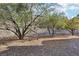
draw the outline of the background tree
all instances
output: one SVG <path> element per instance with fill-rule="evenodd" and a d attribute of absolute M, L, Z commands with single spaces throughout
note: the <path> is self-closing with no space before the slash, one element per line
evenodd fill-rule
<path fill-rule="evenodd" d="M 51 15 L 49 15 L 49 23 L 51 27 L 52 33 L 53 36 L 55 34 L 55 30 L 59 28 L 63 28 L 65 25 L 65 23 L 66 19 L 65 21 L 66 16 L 65 18 L 64 13 L 60 12 L 61 13 L 55 12 Z"/>
<path fill-rule="evenodd" d="M 75 17 L 73 17 L 73 18 L 67 21 L 66 29 L 73 35 L 74 35 L 75 30 L 78 30 L 79 28 L 79 18 Z"/>
<path fill-rule="evenodd" d="M 49 34 L 49 35 L 53 35 L 54 33 L 55 32 L 53 27 L 56 27 L 57 22 L 58 22 L 59 17 L 60 13 L 62 15 L 64 13 L 58 12 L 56 10 L 57 7 L 62 7 L 58 4 L 49 4 L 48 3 L 49 7 L 45 12 L 45 13 L 38 22 L 40 27 L 45 28 L 46 28 Z M 52 9 L 52 7 L 53 7 L 53 8 Z"/>

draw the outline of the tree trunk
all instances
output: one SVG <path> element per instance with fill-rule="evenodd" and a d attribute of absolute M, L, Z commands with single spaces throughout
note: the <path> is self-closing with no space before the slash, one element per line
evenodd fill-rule
<path fill-rule="evenodd" d="M 47 29 L 50 37 L 51 34 L 50 29 L 48 26 Z"/>
<path fill-rule="evenodd" d="M 74 29 L 72 29 L 71 32 L 72 35 L 74 35 Z"/>
<path fill-rule="evenodd" d="M 17 37 L 21 40 L 25 37 L 23 36 L 22 36 Z"/>
<path fill-rule="evenodd" d="M 53 37 L 55 33 L 55 29 L 53 28 L 52 28 L 52 35 Z"/>

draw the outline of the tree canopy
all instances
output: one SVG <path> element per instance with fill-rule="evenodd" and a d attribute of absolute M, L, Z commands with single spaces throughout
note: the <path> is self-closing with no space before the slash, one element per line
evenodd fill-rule
<path fill-rule="evenodd" d="M 33 29 L 33 27 L 39 27 L 40 29 L 42 28 L 46 28 L 48 30 L 49 34 L 50 34 L 54 35 L 55 33 L 56 28 L 57 30 L 60 29 L 65 29 L 69 31 L 73 34 L 74 30 L 78 30 L 79 28 L 79 20 L 78 16 L 79 16 L 78 14 L 77 17 L 73 17 L 72 19 L 68 19 L 64 12 L 58 11 L 56 9 L 57 7 L 61 7 L 60 5 L 56 4 L 52 4 L 38 3 L 20 3 L 18 4 L 14 3 L 10 4 L 9 3 L 5 4 L 0 4 L 0 29 L 5 30 L 7 30 L 13 32 L 19 39 L 23 39 L 26 34 L 30 32 L 29 31 Z"/>

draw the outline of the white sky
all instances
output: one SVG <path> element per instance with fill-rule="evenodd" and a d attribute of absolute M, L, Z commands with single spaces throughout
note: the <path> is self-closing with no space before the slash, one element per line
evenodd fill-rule
<path fill-rule="evenodd" d="M 68 3 L 70 4 L 66 3 L 67 4 L 63 3 L 57 3 L 59 4 L 63 7 L 59 9 L 62 10 L 64 13 L 65 11 L 65 14 L 69 17 L 67 18 L 71 18 L 77 15 L 78 13 L 79 15 L 79 3 Z"/>
<path fill-rule="evenodd" d="M 79 0 L 0 0 L 0 2 L 5 3 L 3 2 L 8 3 L 27 3 L 25 2 L 30 3 L 79 3 Z"/>

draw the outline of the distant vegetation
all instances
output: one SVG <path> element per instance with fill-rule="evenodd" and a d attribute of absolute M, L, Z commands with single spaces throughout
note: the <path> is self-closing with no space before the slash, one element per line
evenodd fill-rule
<path fill-rule="evenodd" d="M 25 36 L 27 34 L 31 31 L 36 32 L 35 29 L 36 28 L 41 28 L 39 29 L 46 28 L 49 34 L 49 35 L 54 36 L 55 32 L 55 30 L 63 29 L 68 31 L 73 35 L 74 35 L 74 31 L 79 29 L 79 16 L 77 15 L 78 16 L 71 18 L 73 19 L 68 19 L 64 12 L 56 11 L 56 8 L 60 6 L 61 5 L 55 4 L 46 4 L 42 3 L 41 5 L 41 3 L 35 4 L 31 3 L 23 4 L 20 3 L 18 4 L 14 3 L 16 4 L 0 4 L 0 29 L 3 30 L 7 30 L 13 32 L 18 38 L 19 39 L 23 39 Z M 51 31 L 52 29 L 52 33 Z"/>

